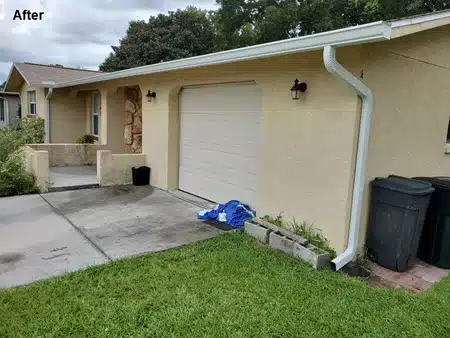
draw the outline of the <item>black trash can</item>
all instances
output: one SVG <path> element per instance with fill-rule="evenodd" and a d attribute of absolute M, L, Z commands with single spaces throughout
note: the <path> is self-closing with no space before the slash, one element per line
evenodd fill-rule
<path fill-rule="evenodd" d="M 402 272 L 410 268 L 416 258 L 423 225 L 431 195 L 434 189 L 430 183 L 397 176 L 390 176 L 386 178 L 377 178 L 372 182 L 371 197 L 366 245 L 369 259 L 391 270 Z"/>
<path fill-rule="evenodd" d="M 427 211 L 419 247 L 418 256 L 426 262 L 430 264 L 435 265 L 441 268 L 450 269 L 450 177 L 418 177 L 414 179 L 424 180 L 431 183 L 435 190 L 431 197 L 430 204 Z"/>
<path fill-rule="evenodd" d="M 150 171 L 151 171 L 150 167 L 146 166 L 142 166 L 137 168 L 136 167 L 132 167 L 132 179 L 133 185 L 138 186 L 149 185 L 150 181 Z"/>

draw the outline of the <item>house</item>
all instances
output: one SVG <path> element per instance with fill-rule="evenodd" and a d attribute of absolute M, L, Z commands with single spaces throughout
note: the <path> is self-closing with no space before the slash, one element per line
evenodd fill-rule
<path fill-rule="evenodd" d="M 16 123 L 17 119 L 21 117 L 20 106 L 20 100 L 19 93 L 15 92 L 8 92 L 0 91 L 0 129 Z"/>
<path fill-rule="evenodd" d="M 223 202 L 234 198 L 250 204 L 261 215 L 282 213 L 285 218 L 309 221 L 325 235 L 339 254 L 333 262 L 337 270 L 353 259 L 364 244 L 370 192 L 369 184 L 375 177 L 393 174 L 408 176 L 448 176 L 450 172 L 450 149 L 445 150 L 450 111 L 450 11 L 442 11 L 409 18 L 368 24 L 254 46 L 156 64 L 58 83 L 52 86 L 50 135 L 52 143 L 63 139 L 57 125 L 69 126 L 77 130 L 70 140 L 93 124 L 98 126 L 100 143 L 116 153 L 143 152 L 145 163 L 152 168 L 151 184 L 162 189 L 179 189 L 210 200 Z M 112 170 L 116 167 L 129 174 L 124 163 L 132 163 L 135 154 L 121 154 L 102 163 L 102 156 L 97 156 L 98 176 L 102 175 L 103 166 Z M 7 90 L 18 89 L 19 81 L 8 79 Z"/>
<path fill-rule="evenodd" d="M 65 82 L 75 80 L 100 74 L 101 72 L 82 69 L 69 68 L 55 65 L 46 65 L 40 64 L 15 62 L 12 66 L 5 85 L 5 91 L 19 92 L 22 117 L 29 117 L 38 116 L 50 121 L 56 122 L 52 129 L 55 132 L 52 140 L 49 131 L 50 125 L 46 122 L 46 142 L 75 142 L 76 139 L 84 134 L 84 130 L 79 133 L 72 130 L 70 118 L 60 119 L 56 116 L 51 118 L 52 108 L 49 102 L 49 89 L 54 85 Z"/>

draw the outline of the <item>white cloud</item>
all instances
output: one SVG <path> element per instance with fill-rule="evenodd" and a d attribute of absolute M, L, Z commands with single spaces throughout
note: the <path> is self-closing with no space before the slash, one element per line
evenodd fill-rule
<path fill-rule="evenodd" d="M 118 44 L 120 38 L 124 36 L 130 20 L 148 20 L 149 16 L 192 5 L 206 9 L 216 8 L 215 0 L 198 0 L 194 3 L 184 3 L 180 0 L 159 1 L 155 0 L 4 0 L 4 19 L 0 21 L 0 81 L 5 80 L 13 61 L 44 63 L 45 64 L 56 63 L 71 67 L 76 67 L 80 66 L 91 69 L 97 69 L 99 65 L 111 51 L 110 46 Z M 12 20 L 16 10 L 22 11 L 26 9 L 38 12 L 44 12 L 42 21 L 27 21 Z"/>

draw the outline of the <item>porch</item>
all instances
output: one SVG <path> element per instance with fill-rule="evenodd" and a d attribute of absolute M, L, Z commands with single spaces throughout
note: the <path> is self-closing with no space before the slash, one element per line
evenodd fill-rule
<path fill-rule="evenodd" d="M 111 150 L 108 150 L 106 145 L 58 144 L 30 144 L 24 147 L 26 169 L 35 176 L 41 192 L 68 190 L 101 186 L 123 185 L 132 183 L 132 167 L 138 167 L 146 164 L 146 158 L 144 154 L 113 154 Z"/>
<path fill-rule="evenodd" d="M 97 165 L 85 165 L 83 166 L 75 166 L 53 167 L 49 167 L 49 191 L 59 191 L 70 190 L 99 187 L 99 182 L 97 178 Z"/>
<path fill-rule="evenodd" d="M 53 144 L 74 144 L 81 137 L 86 134 L 96 136 L 99 140 L 95 143 L 117 154 L 128 153 L 142 153 L 142 95 L 139 86 L 128 86 L 105 88 L 98 88 L 94 86 L 82 90 L 78 89 L 58 88 L 54 89 L 48 100 L 50 111 L 49 117 L 46 121 L 46 143 Z"/>

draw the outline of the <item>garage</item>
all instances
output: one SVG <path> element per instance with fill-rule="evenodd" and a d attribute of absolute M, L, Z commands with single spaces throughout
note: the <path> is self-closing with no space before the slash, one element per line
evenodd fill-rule
<path fill-rule="evenodd" d="M 261 93 L 259 87 L 253 83 L 226 84 L 190 87 L 184 88 L 180 94 L 180 146 L 179 169 L 179 189 L 215 202 L 225 202 L 232 199 L 238 199 L 254 207 L 256 203 L 256 190 L 258 178 L 260 141 L 261 137 L 260 123 L 261 113 Z"/>

